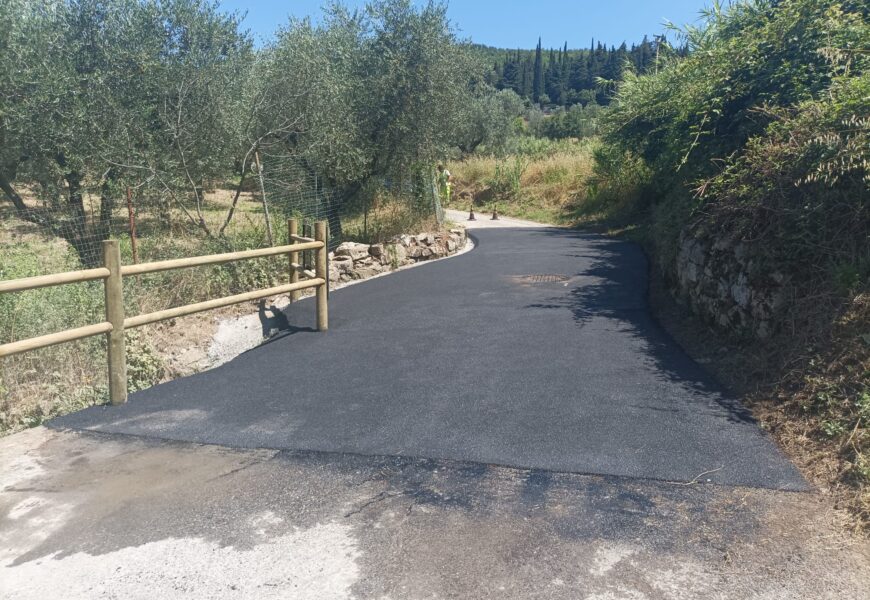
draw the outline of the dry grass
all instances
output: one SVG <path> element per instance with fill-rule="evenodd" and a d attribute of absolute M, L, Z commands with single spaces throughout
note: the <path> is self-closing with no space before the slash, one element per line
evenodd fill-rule
<path fill-rule="evenodd" d="M 42 349 L 21 355 L 0 359 L 0 433 L 38 424 L 53 415 L 78 409 L 99 401 L 105 396 L 106 378 L 104 372 L 94 366 L 92 358 L 102 351 L 102 339 L 92 338 L 80 342 Z M 0 342 L 32 337 L 102 321 L 102 290 L 99 284 L 87 283 L 0 295 Z M 5 279 L 77 269 L 79 264 L 65 241 L 45 234 L 33 224 L 16 219 L 8 207 L 0 211 L 0 279 Z"/>
<path fill-rule="evenodd" d="M 592 145 L 586 143 L 578 144 L 569 151 L 561 148 L 552 153 L 530 157 L 518 155 L 500 159 L 492 157 L 472 156 L 460 162 L 452 163 L 448 167 L 455 179 L 455 192 L 452 207 L 465 210 L 471 202 L 485 210 L 495 207 L 505 215 L 532 220 L 560 224 L 574 224 L 581 220 L 580 209 L 587 200 L 588 183 L 593 168 Z"/>
<path fill-rule="evenodd" d="M 835 497 L 839 506 L 848 510 L 855 516 L 855 528 L 870 531 L 870 328 L 870 293 L 857 295 L 834 312 L 835 318 L 823 335 L 796 351 L 792 348 L 782 349 L 782 354 L 789 357 L 782 371 L 773 383 L 750 395 L 748 401 L 759 417 L 812 481 Z"/>
<path fill-rule="evenodd" d="M 870 403 L 870 343 L 867 338 L 870 319 L 870 295 L 857 293 L 850 302 L 835 307 L 826 305 L 827 314 L 822 318 L 816 315 L 816 327 L 801 329 L 796 335 L 782 335 L 763 343 L 731 338 L 710 326 L 675 302 L 659 269 L 651 269 L 650 297 L 657 319 L 689 354 L 701 363 L 749 407 L 753 414 L 810 482 L 830 498 L 837 509 L 837 522 L 849 530 L 870 532 Z"/>
<path fill-rule="evenodd" d="M 439 227 L 437 221 L 434 216 L 422 216 L 411 208 L 406 199 L 393 197 L 388 194 L 381 194 L 375 198 L 368 211 L 364 211 L 354 216 L 347 216 L 342 219 L 343 237 L 357 241 L 372 244 L 385 242 L 401 234 L 416 233 L 427 231 L 437 231 Z"/>

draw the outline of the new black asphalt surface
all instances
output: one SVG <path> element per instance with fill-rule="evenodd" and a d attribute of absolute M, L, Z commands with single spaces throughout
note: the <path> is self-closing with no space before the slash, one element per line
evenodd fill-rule
<path fill-rule="evenodd" d="M 553 229 L 494 229 L 475 232 L 478 247 L 470 253 L 332 292 L 329 333 L 312 332 L 313 302 L 309 299 L 291 307 L 290 330 L 219 368 L 133 394 L 125 406 L 92 408 L 52 421 L 53 426 L 249 448 L 268 448 L 458 460 L 544 470 L 804 490 L 807 484 L 738 402 L 729 397 L 652 319 L 646 300 L 647 262 L 638 246 L 592 234 Z M 533 282 L 521 278 L 528 275 L 561 275 L 566 281 Z"/>

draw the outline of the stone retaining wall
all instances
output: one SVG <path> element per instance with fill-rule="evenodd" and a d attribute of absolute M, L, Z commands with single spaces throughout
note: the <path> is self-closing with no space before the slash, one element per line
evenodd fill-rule
<path fill-rule="evenodd" d="M 676 292 L 678 297 L 689 305 L 693 311 L 721 328 L 764 339 L 770 336 L 777 324 L 777 317 L 788 295 L 788 278 L 765 261 L 763 249 L 744 242 L 728 239 L 710 239 L 684 232 L 680 239 L 676 265 Z"/>
<path fill-rule="evenodd" d="M 330 282 L 335 285 L 368 278 L 413 264 L 446 257 L 456 253 L 465 247 L 467 240 L 466 230 L 458 227 L 447 232 L 431 233 L 423 233 L 414 236 L 408 235 L 399 236 L 387 243 L 370 245 L 352 242 L 342 243 L 330 256 Z"/>

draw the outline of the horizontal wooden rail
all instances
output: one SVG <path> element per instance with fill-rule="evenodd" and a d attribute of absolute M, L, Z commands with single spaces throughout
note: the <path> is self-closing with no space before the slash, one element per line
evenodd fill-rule
<path fill-rule="evenodd" d="M 108 278 L 111 272 L 106 268 L 91 269 L 17 279 L 6 281 L 0 281 L 0 293 L 24 291 L 60 285 L 84 282 Z"/>
<path fill-rule="evenodd" d="M 208 310 L 279 295 L 299 290 L 318 287 L 326 284 L 324 279 L 312 279 L 296 283 L 270 288 L 207 301 L 128 318 L 124 319 L 124 328 L 129 329 L 139 327 L 160 321 L 189 315 Z"/>
<path fill-rule="evenodd" d="M 316 274 L 315 271 L 306 269 L 304 266 L 296 263 L 291 263 L 290 267 L 298 273 L 306 277 L 312 278 L 316 278 Z"/>
<path fill-rule="evenodd" d="M 114 404 L 124 403 L 127 398 L 127 376 L 125 330 L 161 321 L 282 294 L 290 294 L 291 302 L 298 299 L 300 290 L 316 288 L 317 301 L 317 327 L 320 332 L 328 330 L 328 311 L 327 300 L 328 284 L 327 223 L 322 221 L 315 224 L 315 239 L 297 236 L 298 222 L 292 218 L 288 223 L 289 238 L 295 243 L 278 247 L 123 266 L 121 262 L 120 246 L 117 240 L 103 241 L 103 267 L 99 268 L 0 282 L 0 293 L 24 291 L 58 285 L 97 280 L 104 280 L 106 321 L 100 323 L 0 345 L 0 357 L 7 356 L 102 334 L 106 334 L 110 400 Z M 287 255 L 289 260 L 289 284 L 201 302 L 133 317 L 124 317 L 123 277 L 266 257 Z M 314 270 L 307 269 L 299 263 L 301 252 L 315 250 Z"/>
<path fill-rule="evenodd" d="M 0 357 L 10 356 L 12 355 L 85 338 L 111 332 L 113 328 L 112 324 L 108 322 L 103 322 L 98 324 L 86 326 L 61 332 L 0 345 Z"/>
<path fill-rule="evenodd" d="M 221 264 L 243 260 L 288 254 L 306 250 L 314 250 L 324 247 L 324 242 L 315 241 L 306 243 L 270 248 L 178 259 L 132 265 L 121 266 L 121 276 L 127 276 L 138 275 L 185 268 L 189 268 L 208 265 Z"/>

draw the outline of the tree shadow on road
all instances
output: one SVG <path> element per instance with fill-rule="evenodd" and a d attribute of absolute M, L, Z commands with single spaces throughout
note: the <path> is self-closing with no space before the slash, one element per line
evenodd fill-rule
<path fill-rule="evenodd" d="M 757 424 L 749 411 L 708 373 L 684 352 L 674 339 L 656 322 L 651 313 L 648 300 L 648 274 L 649 264 L 640 247 L 634 243 L 576 231 L 542 230 L 538 235 L 580 238 L 587 249 L 582 254 L 564 255 L 592 261 L 590 265 L 577 274 L 568 293 L 561 291 L 542 302 L 527 305 L 526 309 L 569 310 L 578 327 L 597 326 L 612 330 L 615 335 L 628 335 L 634 340 L 658 379 L 687 389 L 692 395 L 714 401 L 729 421 L 742 424 Z M 671 409 L 643 406 L 647 409 L 680 411 L 676 407 Z"/>

